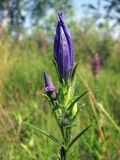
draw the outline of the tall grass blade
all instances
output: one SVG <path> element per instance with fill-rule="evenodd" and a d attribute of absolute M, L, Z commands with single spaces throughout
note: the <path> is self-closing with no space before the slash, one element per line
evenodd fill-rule
<path fill-rule="evenodd" d="M 102 104 L 98 103 L 97 104 L 102 112 L 104 113 L 114 126 L 120 133 L 120 128 L 116 122 L 115 121 L 106 110 L 103 106 Z"/>

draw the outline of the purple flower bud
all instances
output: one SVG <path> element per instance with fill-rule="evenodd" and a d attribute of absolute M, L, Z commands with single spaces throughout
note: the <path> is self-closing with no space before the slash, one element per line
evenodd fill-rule
<path fill-rule="evenodd" d="M 72 40 L 71 41 L 71 36 L 67 28 L 64 23 L 62 13 L 58 13 L 58 22 L 57 26 L 56 31 L 54 42 L 54 58 L 57 64 L 59 73 L 61 79 L 66 79 L 67 75 L 72 72 L 74 60 Z"/>
<path fill-rule="evenodd" d="M 92 71 L 94 75 L 97 75 L 99 73 L 100 65 L 100 59 L 98 55 L 99 54 L 95 54 L 93 58 L 92 67 Z"/>
<path fill-rule="evenodd" d="M 46 93 L 51 93 L 55 91 L 55 88 L 52 83 L 50 79 L 46 73 L 44 73 L 44 77 L 45 85 L 45 89 L 44 89 Z"/>
<path fill-rule="evenodd" d="M 50 79 L 46 73 L 44 73 L 45 89 L 44 87 L 44 89 L 47 94 L 49 97 L 54 108 L 57 108 L 56 102 L 54 101 L 56 101 L 56 97 L 55 88 L 52 83 Z"/>

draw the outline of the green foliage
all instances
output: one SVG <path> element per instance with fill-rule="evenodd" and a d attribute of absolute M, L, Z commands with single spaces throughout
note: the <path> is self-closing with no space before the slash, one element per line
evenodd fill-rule
<path fill-rule="evenodd" d="M 103 17 L 112 20 L 110 19 L 114 20 L 115 23 L 114 24 L 118 25 L 120 22 L 120 17 L 119 19 L 120 15 L 120 1 L 118 0 L 100 0 L 102 1 L 97 0 L 97 6 L 90 3 L 86 5 L 84 6 L 86 6 L 93 11 L 94 11 L 93 14 L 95 18 L 98 13 L 98 17 L 96 18 L 102 18 L 100 17 L 104 18 Z M 104 11 L 105 13 L 103 14 L 102 12 Z M 102 11 L 101 9 L 102 6 Z"/>
<path fill-rule="evenodd" d="M 118 73 L 119 75 L 120 67 L 120 58 L 119 54 L 111 54 L 113 55 L 109 57 L 107 61 L 106 65 L 109 69 L 110 67 L 112 71 L 113 69 L 116 73 L 117 74 Z"/>
<path fill-rule="evenodd" d="M 76 24 L 76 26 L 73 26 L 77 29 L 72 28 L 72 25 L 71 27 L 71 31 L 74 32 L 73 39 L 74 40 L 75 52 L 76 56 L 75 56 L 77 60 L 81 60 L 81 59 L 85 61 L 86 62 L 90 62 L 91 57 L 96 53 L 98 53 L 100 57 L 102 65 L 103 64 L 105 64 L 107 60 L 111 55 L 113 52 L 114 41 L 111 35 L 110 29 L 108 23 L 106 22 L 103 26 L 103 27 L 99 29 L 95 26 L 95 22 L 93 18 L 89 18 L 89 16 L 87 19 L 82 21 L 83 22 L 77 23 Z M 72 24 L 76 22 L 72 22 L 71 22 Z"/>
<path fill-rule="evenodd" d="M 120 1 L 118 0 L 108 0 L 110 1 L 106 0 L 102 0 L 105 1 L 104 9 L 106 10 L 106 17 L 108 17 L 112 19 L 114 19 L 118 24 L 120 21 L 120 17 L 119 19 L 120 13 Z"/>
<path fill-rule="evenodd" d="M 62 11 L 63 11 L 66 13 L 70 11 L 70 14 L 73 10 L 73 8 L 71 4 L 71 0 L 63 0 L 59 1 L 55 0 L 30 0 L 32 1 L 26 0 L 0 0 L 0 10 L 1 14 L 0 19 L 1 22 L 7 19 L 8 17 L 10 20 L 10 24 L 9 22 L 10 30 L 11 30 L 17 33 L 20 33 L 24 31 L 24 28 L 27 21 L 28 24 L 26 25 L 29 25 L 31 27 L 39 24 L 39 21 L 41 21 L 41 18 L 46 17 L 44 16 L 48 15 L 48 10 L 50 9 L 55 12 Z M 7 13 L 5 17 L 4 15 L 4 11 L 5 12 Z"/>

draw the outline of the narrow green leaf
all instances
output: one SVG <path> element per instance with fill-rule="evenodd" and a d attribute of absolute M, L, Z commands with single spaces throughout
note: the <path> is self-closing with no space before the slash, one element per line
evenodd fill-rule
<path fill-rule="evenodd" d="M 29 149 L 28 146 L 22 143 L 20 145 L 31 157 L 32 155 L 32 154 Z"/>
<path fill-rule="evenodd" d="M 36 130 L 45 135 L 49 138 L 51 139 L 55 142 L 56 142 L 64 147 L 64 146 L 61 140 L 60 140 L 54 136 L 50 134 L 49 134 L 42 130 L 32 125 L 27 123 L 28 122 L 24 122 L 25 124 L 31 127 Z"/>
<path fill-rule="evenodd" d="M 81 136 L 94 124 L 92 124 L 90 125 L 81 132 L 72 140 L 68 146 L 68 150 Z"/>
<path fill-rule="evenodd" d="M 46 95 L 48 94 L 42 94 L 42 96 L 44 96 L 49 102 L 50 100 L 50 98 Z"/>
<path fill-rule="evenodd" d="M 97 104 L 100 109 L 107 117 L 118 131 L 120 132 L 120 127 L 118 125 L 108 112 L 103 106 L 101 103 L 97 103 Z"/>
<path fill-rule="evenodd" d="M 75 100 L 71 102 L 68 108 L 68 110 L 70 110 L 78 100 L 86 94 L 89 92 L 87 91 L 85 91 L 82 95 L 78 96 L 74 99 Z"/>
<path fill-rule="evenodd" d="M 78 63 L 77 63 L 74 68 L 72 74 L 72 80 L 73 80 L 78 66 L 80 64 Z"/>
<path fill-rule="evenodd" d="M 60 77 L 57 64 L 55 60 L 53 59 L 52 61 L 54 65 L 55 69 L 59 79 L 60 79 Z"/>

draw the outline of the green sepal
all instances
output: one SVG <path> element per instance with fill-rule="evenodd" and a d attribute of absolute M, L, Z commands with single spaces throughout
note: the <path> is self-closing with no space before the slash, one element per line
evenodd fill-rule
<path fill-rule="evenodd" d="M 29 126 L 38 131 L 44 135 L 45 135 L 49 138 L 53 140 L 55 142 L 63 146 L 64 148 L 64 145 L 61 140 L 60 140 L 54 136 L 50 134 L 49 134 L 42 130 L 26 122 L 24 122 L 25 124 Z"/>
<path fill-rule="evenodd" d="M 77 108 L 77 113 L 76 114 L 73 118 L 74 121 L 77 116 L 79 112 L 81 112 L 85 104 L 80 105 L 79 103 L 79 106 Z M 74 107 L 74 106 L 73 105 L 73 107 Z"/>
<path fill-rule="evenodd" d="M 56 102 L 59 107 L 64 107 L 65 109 L 65 105 L 60 103 L 57 101 Z"/>
<path fill-rule="evenodd" d="M 49 102 L 50 100 L 49 96 L 46 95 L 48 94 L 42 94 L 42 96 L 44 96 Z"/>
<path fill-rule="evenodd" d="M 70 104 L 68 108 L 68 110 L 72 109 L 75 103 L 82 97 L 89 92 L 87 91 L 84 92 L 84 93 L 79 96 L 76 97 Z"/>
<path fill-rule="evenodd" d="M 69 143 L 68 148 L 69 149 L 81 136 L 94 124 L 92 124 L 87 127 L 81 132 Z"/>

